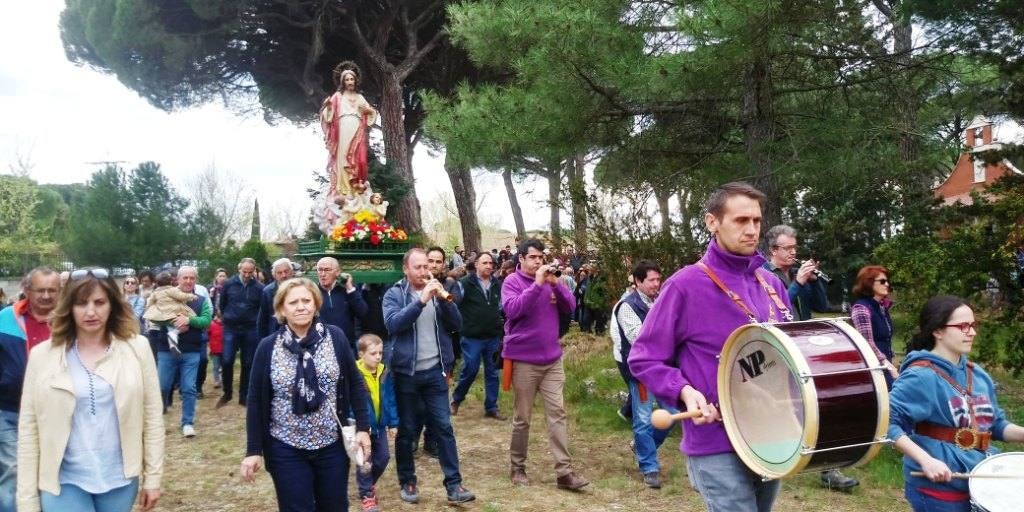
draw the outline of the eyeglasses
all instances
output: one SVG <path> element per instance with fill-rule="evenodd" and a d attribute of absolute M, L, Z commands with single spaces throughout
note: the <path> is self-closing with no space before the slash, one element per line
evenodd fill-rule
<path fill-rule="evenodd" d="M 93 268 L 89 269 L 81 269 L 73 271 L 69 276 L 70 280 L 75 281 L 81 280 L 91 276 L 97 279 L 106 279 L 109 277 L 109 273 L 106 269 L 100 268 Z"/>
<path fill-rule="evenodd" d="M 780 245 L 775 245 L 774 248 L 785 252 L 796 252 L 798 246 L 794 245 L 782 246 Z"/>
<path fill-rule="evenodd" d="M 883 285 L 887 285 L 891 282 L 887 279 L 883 278 L 884 279 L 876 279 L 875 282 Z"/>
<path fill-rule="evenodd" d="M 970 330 L 973 329 L 977 332 L 978 326 L 978 322 L 961 322 L 963 323 L 951 324 L 947 324 L 943 327 L 954 327 L 960 330 L 964 334 L 969 334 Z"/>

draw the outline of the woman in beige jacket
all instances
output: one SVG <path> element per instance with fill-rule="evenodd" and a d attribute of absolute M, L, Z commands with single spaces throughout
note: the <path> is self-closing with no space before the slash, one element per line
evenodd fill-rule
<path fill-rule="evenodd" d="M 159 498 L 164 452 L 164 430 L 161 398 L 155 363 L 147 340 L 138 334 L 138 322 L 108 272 L 100 268 L 73 271 L 51 319 L 51 339 L 31 350 L 25 377 L 19 424 L 17 507 L 19 512 L 58 511 L 130 512 L 141 487 L 141 503 L 144 510 L 152 509 Z"/>

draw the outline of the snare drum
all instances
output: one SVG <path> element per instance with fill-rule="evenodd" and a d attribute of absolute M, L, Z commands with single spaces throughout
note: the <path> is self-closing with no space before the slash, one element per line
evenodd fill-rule
<path fill-rule="evenodd" d="M 805 471 L 830 469 L 864 464 L 874 457 L 885 443 L 889 412 L 888 393 L 881 364 L 862 336 L 845 321 L 824 320 L 770 324 L 749 324 L 736 329 L 726 341 L 719 361 L 718 392 L 722 419 L 733 449 L 752 471 L 767 479 L 777 479 Z"/>
<path fill-rule="evenodd" d="M 972 504 L 979 512 L 1004 512 L 1021 510 L 1020 487 L 1024 483 L 1024 479 L 1018 478 L 974 478 L 975 475 L 994 475 L 999 476 L 1024 475 L 1024 452 L 1008 452 L 989 457 L 978 464 L 971 473 L 969 488 Z"/>

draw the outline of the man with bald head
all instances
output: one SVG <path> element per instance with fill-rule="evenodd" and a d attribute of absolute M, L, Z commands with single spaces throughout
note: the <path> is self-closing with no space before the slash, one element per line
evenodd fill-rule
<path fill-rule="evenodd" d="M 224 393 L 217 403 L 218 408 L 230 402 L 233 396 L 233 371 L 236 352 L 240 351 L 241 357 L 239 404 L 245 406 L 248 389 L 249 373 L 256 347 L 259 341 L 257 322 L 263 286 L 256 278 L 256 262 L 251 258 L 245 257 L 238 263 L 238 274 L 226 281 L 218 298 L 223 324 L 222 384 Z"/>
<path fill-rule="evenodd" d="M 332 257 L 324 257 L 317 262 L 316 269 L 319 285 L 322 295 L 322 305 L 320 311 L 320 318 L 324 323 L 337 326 L 344 332 L 353 348 L 353 353 L 358 353 L 356 346 L 357 339 L 355 329 L 356 320 L 365 321 L 369 308 L 362 296 L 361 292 L 349 274 L 344 282 L 338 281 L 341 272 L 338 260 Z"/>
<path fill-rule="evenodd" d="M 291 261 L 287 258 L 280 258 L 273 263 L 271 268 L 274 281 L 264 287 L 261 300 L 257 323 L 258 327 L 258 338 L 261 340 L 271 334 L 275 333 L 279 329 L 279 324 L 276 319 L 273 304 L 274 296 L 277 291 L 279 283 L 291 278 L 294 276 L 294 269 Z"/>

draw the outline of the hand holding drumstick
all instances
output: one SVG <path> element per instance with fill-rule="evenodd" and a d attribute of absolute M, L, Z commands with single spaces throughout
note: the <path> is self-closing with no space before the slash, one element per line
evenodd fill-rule
<path fill-rule="evenodd" d="M 664 430 L 670 428 L 674 422 L 680 420 L 701 418 L 704 414 L 700 411 L 684 411 L 673 414 L 664 409 L 655 409 L 651 415 L 651 422 L 654 427 L 660 430 Z"/>

